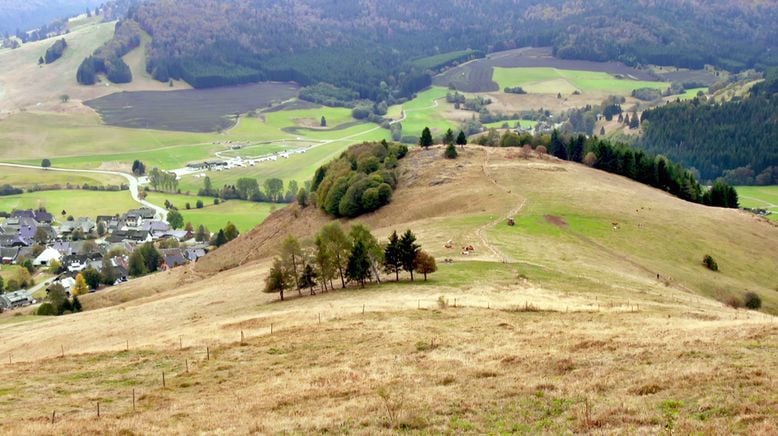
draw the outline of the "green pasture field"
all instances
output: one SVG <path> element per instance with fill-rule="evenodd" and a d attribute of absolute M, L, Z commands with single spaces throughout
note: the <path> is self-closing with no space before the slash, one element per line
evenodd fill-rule
<path fill-rule="evenodd" d="M 9 184 L 19 188 L 27 189 L 36 185 L 52 185 L 57 184 L 63 186 L 67 184 L 76 185 L 80 186 L 86 184 L 93 186 L 116 185 L 126 184 L 128 182 L 124 178 L 117 176 L 98 174 L 84 174 L 49 171 L 41 169 L 13 168 L 14 167 L 0 167 L 0 185 Z"/>
<path fill-rule="evenodd" d="M 28 209 L 44 207 L 54 215 L 56 219 L 62 219 L 60 214 L 62 210 L 75 217 L 88 217 L 93 219 L 100 215 L 113 215 L 125 212 L 131 209 L 139 207 L 139 204 L 132 200 L 129 191 L 110 192 L 100 191 L 68 190 L 58 190 L 56 191 L 47 191 L 0 197 L 0 210 L 9 212 L 15 209 Z"/>
<path fill-rule="evenodd" d="M 772 211 L 772 214 L 767 217 L 778 222 L 778 185 L 770 186 L 740 186 L 736 188 L 739 198 L 740 207 L 757 208 L 764 209 Z"/>
<path fill-rule="evenodd" d="M 703 91 L 701 92 L 706 93 L 708 92 L 708 88 L 695 88 L 691 89 L 685 90 L 685 92 L 677 96 L 678 99 L 679 97 L 682 101 L 685 100 L 691 100 L 697 97 L 698 97 L 698 92 Z"/>
<path fill-rule="evenodd" d="M 552 68 L 508 68 L 494 67 L 493 80 L 499 84 L 500 88 L 522 86 L 527 93 L 550 94 L 562 93 L 563 95 L 570 94 L 577 90 L 584 93 L 591 92 L 606 92 L 611 94 L 628 95 L 635 89 L 644 88 L 666 89 L 670 84 L 663 82 L 642 81 L 627 79 L 619 79 L 609 74 L 602 72 L 571 70 L 564 70 Z"/>
<path fill-rule="evenodd" d="M 432 131 L 434 135 L 444 133 L 446 129 L 458 130 L 459 124 L 446 118 L 446 111 L 451 110 L 451 105 L 446 102 L 445 98 L 449 90 L 442 87 L 433 87 L 420 93 L 413 99 L 401 105 L 393 106 L 389 111 L 393 119 L 400 119 L 404 110 L 407 118 L 401 122 L 404 136 L 420 136 L 422 131 L 425 127 L 429 127 Z"/>
<path fill-rule="evenodd" d="M 531 120 L 505 120 L 507 121 L 502 121 L 490 123 L 483 124 L 484 127 L 489 128 L 493 128 L 500 129 L 503 125 L 507 123 L 511 128 L 515 128 L 518 122 L 521 127 L 525 129 L 529 128 L 533 128 L 537 125 L 537 121 Z"/>
<path fill-rule="evenodd" d="M 196 229 L 199 225 L 203 225 L 213 233 L 226 226 L 227 222 L 232 222 L 242 232 L 248 231 L 264 221 L 275 208 L 285 207 L 283 204 L 261 203 L 237 200 L 222 201 L 219 205 L 214 205 L 214 198 L 172 194 L 158 193 L 148 193 L 147 200 L 155 204 L 164 205 L 166 199 L 178 208 L 184 219 L 184 222 L 191 222 Z M 203 209 L 196 209 L 196 203 L 199 198 L 204 204 Z M 186 203 L 190 203 L 192 209 L 188 210 L 185 207 Z"/>
<path fill-rule="evenodd" d="M 314 143 L 336 140 L 347 143 L 388 138 L 389 132 L 372 123 L 359 123 L 351 117 L 350 110 L 341 108 L 321 108 L 266 113 L 257 118 L 243 118 L 236 127 L 221 134 L 161 131 L 157 130 L 124 128 L 102 125 L 96 116 L 79 114 L 21 113 L 1 121 L 4 128 L 0 130 L 0 160 L 38 165 L 43 157 L 51 159 L 53 165 L 66 168 L 98 168 L 106 164 L 119 164 L 125 172 L 136 158 L 142 160 L 148 168 L 155 167 L 166 169 L 180 168 L 191 162 L 213 158 L 215 152 L 229 150 L 229 141 L 242 143 L 251 149 L 250 155 L 255 156 L 268 154 Z M 329 128 L 308 127 L 314 120 L 317 127 L 323 114 L 327 119 Z M 290 141 L 280 144 L 267 144 L 271 141 Z M 298 137 L 306 139 L 301 142 L 295 141 Z"/>

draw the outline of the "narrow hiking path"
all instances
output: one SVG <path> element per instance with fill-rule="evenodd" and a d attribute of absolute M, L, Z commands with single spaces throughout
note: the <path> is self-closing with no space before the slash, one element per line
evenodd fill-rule
<path fill-rule="evenodd" d="M 492 221 L 480 227 L 476 231 L 476 235 L 479 239 L 482 245 L 488 249 L 494 256 L 497 259 L 503 263 L 516 263 L 516 261 L 504 253 L 487 239 L 486 231 L 495 227 L 501 222 L 509 218 L 513 218 L 521 212 L 527 203 L 527 199 L 517 194 L 513 193 L 511 189 L 499 184 L 495 178 L 491 176 L 487 168 L 489 163 L 490 150 L 486 149 L 486 153 L 482 167 L 482 171 L 485 177 L 494 185 L 517 199 L 518 205 L 509 211 L 505 217 L 499 217 Z"/>
<path fill-rule="evenodd" d="M 526 206 L 529 200 L 513 192 L 510 188 L 500 184 L 495 177 L 491 175 L 488 169 L 491 151 L 486 149 L 486 155 L 482 164 L 482 172 L 492 184 L 512 196 L 516 198 L 518 205 L 511 209 L 504 217 L 500 217 L 476 229 L 476 235 L 483 246 L 492 253 L 493 257 L 503 263 L 510 264 L 523 264 L 548 269 L 547 265 L 521 260 L 517 260 L 505 254 L 493 243 L 488 239 L 487 232 L 509 218 L 515 218 Z M 598 250 L 611 257 L 627 263 L 637 270 L 644 274 L 650 279 L 654 279 L 658 273 L 660 278 L 656 284 L 669 283 L 669 286 L 685 293 L 699 295 L 695 291 L 670 277 L 661 274 L 661 272 L 655 271 L 632 258 L 586 236 L 567 228 L 562 229 L 583 243 Z M 584 275 L 580 277 L 607 286 L 611 285 L 594 277 Z"/>

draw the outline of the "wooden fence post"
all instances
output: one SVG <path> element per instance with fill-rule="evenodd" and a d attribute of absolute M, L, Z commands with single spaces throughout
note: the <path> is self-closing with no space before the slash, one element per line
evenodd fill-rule
<path fill-rule="evenodd" d="M 101 403 L 97 402 L 97 416 L 99 419 L 100 415 L 100 404 Z"/>
<path fill-rule="evenodd" d="M 52 414 L 51 423 L 53 424 L 55 423 L 56 411 L 53 411 Z"/>
<path fill-rule="evenodd" d="M 245 331 L 241 330 L 241 339 L 240 344 L 242 345 L 246 344 L 244 342 L 244 332 Z"/>
<path fill-rule="evenodd" d="M 162 375 L 162 385 L 164 389 L 166 386 L 165 374 L 163 370 Z"/>
<path fill-rule="evenodd" d="M 179 349 L 181 350 L 183 349 L 182 342 L 182 336 L 179 336 Z"/>
<path fill-rule="evenodd" d="M 210 351 L 208 345 L 206 348 L 207 355 L 207 359 L 209 362 L 210 358 Z"/>
<path fill-rule="evenodd" d="M 64 345 L 61 345 L 61 357 L 64 358 Z"/>
<path fill-rule="evenodd" d="M 132 404 L 133 412 L 137 411 L 136 410 L 136 397 L 135 390 L 133 387 L 132 392 Z"/>
<path fill-rule="evenodd" d="M 185 363 L 186 371 L 187 375 L 189 372 L 188 363 L 188 359 L 185 359 Z"/>

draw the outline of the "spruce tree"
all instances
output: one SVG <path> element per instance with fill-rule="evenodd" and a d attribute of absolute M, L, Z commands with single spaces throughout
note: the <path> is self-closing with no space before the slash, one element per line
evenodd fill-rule
<path fill-rule="evenodd" d="M 446 148 L 444 154 L 445 158 L 450 159 L 455 159 L 458 157 L 458 153 L 456 148 L 453 144 L 449 144 Z"/>
<path fill-rule="evenodd" d="M 357 240 L 352 249 L 348 261 L 346 272 L 347 277 L 351 280 L 358 282 L 362 288 L 364 288 L 365 282 L 370 276 L 371 265 L 366 248 L 361 240 Z"/>
<path fill-rule="evenodd" d="M 429 128 L 425 127 L 422 132 L 422 134 L 419 141 L 419 145 L 424 148 L 427 149 L 433 144 L 433 140 L 431 132 Z"/>
<path fill-rule="evenodd" d="M 467 137 L 464 132 L 465 131 L 460 131 L 458 137 L 457 135 L 456 143 L 457 145 L 462 146 L 463 146 L 467 144 Z"/>
<path fill-rule="evenodd" d="M 389 274 L 394 273 L 396 277 L 396 281 L 399 281 L 399 272 L 402 268 L 402 259 L 400 251 L 400 247 L 399 238 L 395 230 L 389 237 L 389 241 L 384 250 L 384 271 Z"/>
<path fill-rule="evenodd" d="M 455 143 L 455 139 L 453 131 L 449 128 L 446 132 L 444 136 L 443 143 L 447 145 L 452 145 Z"/>
<path fill-rule="evenodd" d="M 408 229 L 402 236 L 399 241 L 399 250 L 402 267 L 402 269 L 410 273 L 411 281 L 415 280 L 413 275 L 416 257 L 420 251 L 420 246 L 416 242 L 416 236 Z"/>

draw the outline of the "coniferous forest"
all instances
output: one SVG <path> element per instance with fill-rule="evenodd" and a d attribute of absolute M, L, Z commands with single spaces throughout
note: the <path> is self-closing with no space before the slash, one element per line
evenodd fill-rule
<path fill-rule="evenodd" d="M 695 168 L 703 180 L 711 181 L 724 176 L 739 184 L 759 184 L 764 185 L 778 183 L 778 120 L 778 72 L 768 73 L 768 80 L 752 88 L 751 95 L 746 98 L 720 104 L 704 102 L 697 99 L 687 102 L 678 102 L 644 112 L 642 117 L 645 134 L 638 145 L 649 152 L 664 154 L 688 167 Z"/>

